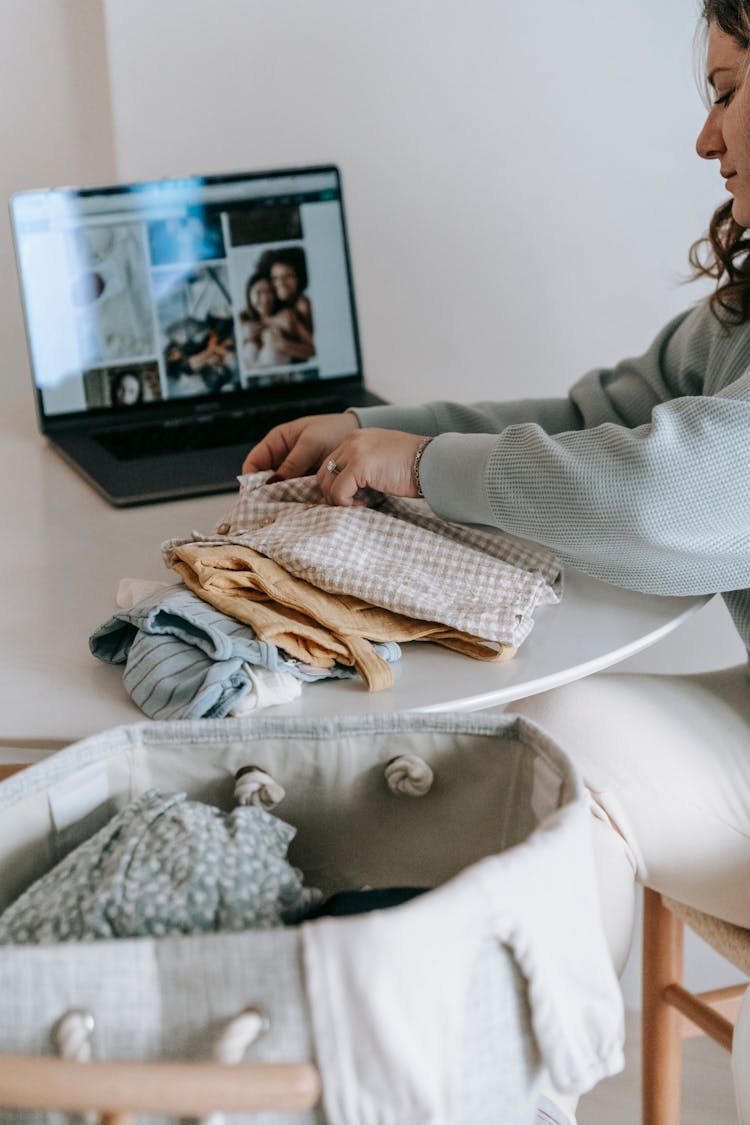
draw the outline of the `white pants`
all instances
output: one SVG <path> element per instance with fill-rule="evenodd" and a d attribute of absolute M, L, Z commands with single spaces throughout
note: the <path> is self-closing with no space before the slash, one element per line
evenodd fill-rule
<path fill-rule="evenodd" d="M 531 717 L 557 741 L 577 765 L 590 793 L 593 835 L 603 919 L 615 967 L 620 973 L 627 957 L 633 925 L 634 880 L 703 911 L 750 928 L 750 679 L 745 665 L 709 673 L 688 675 L 599 674 L 559 689 L 512 703 L 508 708 Z M 750 1012 L 735 1033 L 734 1069 L 742 1123 L 750 1122 Z"/>

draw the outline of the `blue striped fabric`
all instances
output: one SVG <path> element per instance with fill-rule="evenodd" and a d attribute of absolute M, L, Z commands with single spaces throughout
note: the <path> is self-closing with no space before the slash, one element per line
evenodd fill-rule
<path fill-rule="evenodd" d="M 159 590 L 130 609 L 118 611 L 92 634 L 89 643 L 92 654 L 104 662 L 125 665 L 123 682 L 130 696 L 149 718 L 160 719 L 224 718 L 253 687 L 248 667 L 261 667 L 276 671 L 286 671 L 306 682 L 331 677 L 350 678 L 354 670 L 337 665 L 331 669 L 313 669 L 288 658 L 277 646 L 260 640 L 251 628 L 214 609 L 180 584 Z M 400 646 L 392 644 L 374 646 L 390 663 L 400 658 Z"/>

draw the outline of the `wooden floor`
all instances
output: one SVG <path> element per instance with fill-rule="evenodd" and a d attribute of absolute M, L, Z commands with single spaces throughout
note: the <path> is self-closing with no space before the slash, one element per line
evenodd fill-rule
<path fill-rule="evenodd" d="M 738 1125 L 733 1097 L 729 1054 L 704 1036 L 687 1040 L 683 1045 L 683 1085 L 681 1125 Z M 627 1013 L 626 1068 L 622 1073 L 602 1083 L 579 1103 L 577 1118 L 578 1125 L 640 1125 L 640 1022 L 638 1013 Z"/>

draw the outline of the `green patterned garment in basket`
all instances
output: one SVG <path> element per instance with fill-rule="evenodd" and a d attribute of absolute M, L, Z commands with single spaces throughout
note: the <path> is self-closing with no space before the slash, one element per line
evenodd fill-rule
<path fill-rule="evenodd" d="M 114 816 L 106 826 L 64 858 L 53 870 L 33 884 L 0 916 L 0 944 L 38 943 L 268 928 L 298 921 L 321 897 L 319 891 L 304 887 L 302 874 L 285 857 L 296 829 L 259 807 L 238 807 L 228 814 L 208 804 L 187 800 L 184 793 L 165 795 L 151 789 Z"/>

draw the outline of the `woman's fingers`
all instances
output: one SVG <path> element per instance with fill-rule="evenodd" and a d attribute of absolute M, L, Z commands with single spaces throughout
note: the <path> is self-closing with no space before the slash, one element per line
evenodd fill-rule
<path fill-rule="evenodd" d="M 248 474 L 277 468 L 287 456 L 291 443 L 295 442 L 294 434 L 288 434 L 288 426 L 279 426 L 271 430 L 245 457 L 242 468 L 243 473 Z"/>
<path fill-rule="evenodd" d="M 357 506 L 367 503 L 368 493 L 373 492 L 403 497 L 417 497 L 417 492 L 412 470 L 416 453 L 423 440 L 422 436 L 372 428 L 353 432 L 321 462 L 316 478 L 327 503 L 342 506 Z"/>
<path fill-rule="evenodd" d="M 318 467 L 331 449 L 340 444 L 347 434 L 357 429 L 359 424 L 356 415 L 350 413 L 307 416 L 274 428 L 248 454 L 243 464 L 243 474 L 275 469 L 282 480 L 301 476 Z"/>

